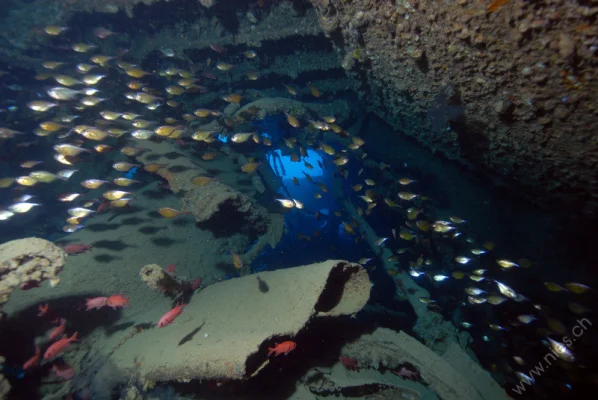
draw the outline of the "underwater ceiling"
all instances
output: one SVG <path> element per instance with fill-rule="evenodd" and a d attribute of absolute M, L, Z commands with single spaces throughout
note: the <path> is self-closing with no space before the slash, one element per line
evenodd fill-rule
<path fill-rule="evenodd" d="M 570 204 L 585 214 L 594 214 L 598 208 L 598 185 L 595 166 L 598 161 L 598 110 L 596 77 L 598 38 L 596 2 L 546 1 L 541 4 L 519 0 L 486 1 L 462 0 L 446 2 L 433 1 L 315 0 L 310 1 L 160 0 L 32 0 L 14 1 L 0 13 L 3 29 L 0 58 L 3 67 L 33 69 L 60 50 L 51 48 L 51 39 L 39 33 L 47 24 L 64 25 L 80 34 L 89 23 L 127 28 L 119 32 L 118 48 L 108 48 L 114 44 L 102 43 L 105 54 L 128 50 L 135 60 L 151 66 L 163 48 L 167 47 L 191 60 L 204 60 L 209 57 L 210 43 L 226 46 L 246 45 L 288 51 L 289 62 L 267 71 L 270 76 L 295 77 L 312 73 L 333 81 L 349 76 L 368 111 L 387 121 L 397 132 L 410 136 L 429 149 L 504 187 L 550 209 Z M 326 59 L 309 56 L 327 46 L 333 48 Z M 238 11 L 230 14 L 230 6 Z"/>

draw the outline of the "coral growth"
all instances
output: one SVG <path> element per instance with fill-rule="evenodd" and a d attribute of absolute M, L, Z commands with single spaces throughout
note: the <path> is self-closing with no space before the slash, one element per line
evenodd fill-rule
<path fill-rule="evenodd" d="M 45 280 L 49 280 L 54 287 L 59 281 L 58 274 L 66 261 L 66 253 L 59 247 L 46 240 L 37 238 L 27 238 L 11 241 L 0 245 L 0 307 L 7 301 L 10 294 L 17 286 L 26 289 L 34 287 Z"/>
<path fill-rule="evenodd" d="M 160 291 L 168 295 L 178 294 L 186 290 L 191 290 L 192 283 L 182 280 L 178 280 L 172 275 L 166 272 L 157 264 L 150 264 L 145 266 L 141 269 L 139 274 L 142 280 L 153 290 Z"/>
<path fill-rule="evenodd" d="M 336 45 L 348 74 L 361 84 L 361 95 L 372 103 L 370 109 L 403 133 L 414 137 L 433 151 L 439 151 L 449 158 L 474 167 L 499 184 L 506 178 L 512 178 L 530 190 L 521 193 L 548 206 L 586 203 L 585 212 L 598 211 L 598 185 L 594 165 L 598 160 L 598 144 L 592 128 L 598 124 L 598 106 L 591 100 L 596 92 L 598 33 L 594 21 L 598 11 L 596 4 L 556 1 L 538 4 L 520 1 L 502 2 L 502 6 L 489 9 L 487 3 L 468 0 L 411 2 L 313 0 L 323 29 Z M 449 101 L 443 93 L 449 86 L 455 95 Z"/>

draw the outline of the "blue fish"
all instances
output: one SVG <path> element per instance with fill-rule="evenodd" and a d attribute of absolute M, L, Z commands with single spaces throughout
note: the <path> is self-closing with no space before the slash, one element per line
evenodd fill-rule
<path fill-rule="evenodd" d="M 126 178 L 131 179 L 132 179 L 137 172 L 138 171 L 138 167 L 134 167 L 128 171 L 125 175 Z"/>

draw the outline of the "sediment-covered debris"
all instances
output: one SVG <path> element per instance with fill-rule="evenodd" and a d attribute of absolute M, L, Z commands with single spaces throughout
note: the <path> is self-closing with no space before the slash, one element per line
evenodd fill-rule
<path fill-rule="evenodd" d="M 177 294 L 187 290 L 191 290 L 192 286 L 191 282 L 184 281 L 177 279 L 170 274 L 166 272 L 158 264 L 150 264 L 141 268 L 139 275 L 144 282 L 153 290 L 160 291 L 167 295 Z"/>
<path fill-rule="evenodd" d="M 415 377 L 424 382 L 443 399 L 450 400 L 467 400 L 500 399 L 507 397 L 504 390 L 496 383 L 488 373 L 481 370 L 463 351 L 459 346 L 453 343 L 444 357 L 439 355 L 404 332 L 397 332 L 384 328 L 379 328 L 370 335 L 363 335 L 356 342 L 346 345 L 343 349 L 343 354 L 355 359 L 362 369 L 367 368 L 378 369 L 401 376 L 406 380 Z M 453 365 L 453 358 L 469 361 L 460 363 L 458 367 Z M 414 374 L 401 373 L 401 368 L 408 368 L 413 370 Z M 475 378 L 468 377 L 475 372 Z M 419 389 L 420 395 L 424 393 Z"/>
<path fill-rule="evenodd" d="M 215 217 L 222 217 L 225 212 L 230 218 L 230 213 L 239 213 L 255 232 L 262 233 L 267 230 L 269 219 L 266 210 L 253 203 L 249 197 L 216 180 L 211 181 L 208 185 L 199 186 L 193 183 L 194 177 L 210 175 L 205 169 L 193 162 L 182 153 L 177 152 L 168 142 L 158 143 L 149 142 L 144 146 L 150 150 L 136 157 L 139 161 L 145 164 L 164 164 L 163 168 L 158 169 L 156 173 L 167 180 L 169 189 L 176 194 L 180 195 L 186 211 L 191 212 L 198 223 L 205 222 Z"/>
<path fill-rule="evenodd" d="M 199 292 L 185 308 L 176 325 L 149 330 L 128 340 L 111 358 L 116 366 L 122 366 L 124 372 L 136 360 L 140 366 L 136 373 L 142 383 L 165 381 L 187 381 L 193 379 L 218 379 L 225 378 L 240 379 L 257 373 L 268 364 L 267 347 L 273 347 L 274 343 L 292 339 L 314 317 L 348 315 L 358 312 L 368 301 L 371 285 L 366 271 L 359 264 L 332 260 L 321 263 L 270 272 L 264 272 L 213 284 Z M 247 358 L 259 352 L 259 361 L 248 365 Z"/>

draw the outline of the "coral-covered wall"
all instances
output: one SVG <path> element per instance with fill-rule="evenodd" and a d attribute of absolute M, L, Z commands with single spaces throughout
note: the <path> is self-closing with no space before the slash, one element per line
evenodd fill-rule
<path fill-rule="evenodd" d="M 535 2 L 519 0 L 496 1 L 460 0 L 453 1 L 417 0 L 382 1 L 378 0 L 311 0 L 319 13 L 321 26 L 340 51 L 344 69 L 361 84 L 361 95 L 370 103 L 370 109 L 388 121 L 398 130 L 417 139 L 431 149 L 484 173 L 496 182 L 520 189 L 523 194 L 548 206 L 573 205 L 585 212 L 598 211 L 598 175 L 595 171 L 598 160 L 598 112 L 596 75 L 598 42 L 598 27 L 595 23 L 598 7 L 597 1 L 582 2 L 558 0 Z"/>

